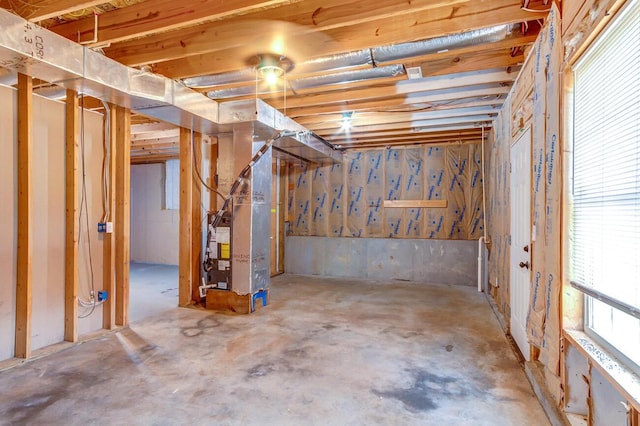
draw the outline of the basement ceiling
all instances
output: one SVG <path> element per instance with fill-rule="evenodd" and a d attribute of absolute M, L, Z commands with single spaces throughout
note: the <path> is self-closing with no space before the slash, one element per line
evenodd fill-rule
<path fill-rule="evenodd" d="M 221 102 L 259 97 L 339 148 L 347 149 L 479 140 L 501 107 L 549 8 L 546 0 L 242 0 L 220 1 L 190 0 L 122 0 L 114 2 L 61 0 L 0 0 L 0 5 L 61 35 L 90 47 L 126 65 L 154 72 L 176 80 Z M 141 117 L 133 117 L 132 153 L 133 161 L 153 161 L 177 156 L 178 138 L 171 126 Z M 267 85 L 257 68 L 273 58 L 286 73 L 273 85 Z"/>

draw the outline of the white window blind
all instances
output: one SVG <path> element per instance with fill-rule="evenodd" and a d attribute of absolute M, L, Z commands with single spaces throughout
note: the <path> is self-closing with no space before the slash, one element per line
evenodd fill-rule
<path fill-rule="evenodd" d="M 619 349 L 636 363 L 640 362 L 640 320 L 634 317 L 640 310 L 640 0 L 631 0 L 574 67 L 574 122 L 572 242 L 570 280 L 603 302 L 589 298 L 587 302 L 587 325 Z M 629 351 L 637 352 L 629 357 Z"/>

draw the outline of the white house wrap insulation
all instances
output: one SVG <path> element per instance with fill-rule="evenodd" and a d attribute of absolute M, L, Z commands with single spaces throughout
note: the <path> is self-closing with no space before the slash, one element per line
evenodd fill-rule
<path fill-rule="evenodd" d="M 532 131 L 532 264 L 529 314 L 527 320 L 527 331 L 529 342 L 540 349 L 539 359 L 547 368 L 547 380 L 557 399 L 561 397 L 559 376 L 560 372 L 560 307 L 561 273 L 560 265 L 561 215 L 562 166 L 560 132 L 560 85 L 563 48 L 560 37 L 560 17 L 555 3 L 531 52 L 533 71 L 533 91 L 529 100 L 533 106 L 530 123 Z M 506 102 L 494 125 L 495 139 L 489 150 L 488 202 L 489 230 L 492 246 L 489 261 L 490 283 L 499 284 L 496 299 L 505 316 L 509 317 L 509 220 L 509 159 L 511 142 L 529 125 L 518 116 L 523 96 L 530 88 L 525 65 L 510 96 L 512 102 Z"/>
<path fill-rule="evenodd" d="M 291 164 L 289 179 L 289 208 L 290 234 L 298 236 L 369 237 L 452 239 L 478 239 L 483 232 L 481 150 L 479 143 L 432 145 L 417 147 L 366 150 L 345 153 L 342 163 Z M 383 206 L 385 200 L 419 201 L 424 200 L 447 200 L 447 208 L 423 208 L 419 207 L 391 208 Z"/>

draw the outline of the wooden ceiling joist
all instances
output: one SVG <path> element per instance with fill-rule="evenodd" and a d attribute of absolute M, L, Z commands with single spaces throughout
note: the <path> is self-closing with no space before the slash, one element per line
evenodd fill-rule
<path fill-rule="evenodd" d="M 216 1 L 191 0 L 179 2 L 172 0 L 153 0 L 106 12 L 100 15 L 98 21 L 98 40 L 97 44 L 101 45 L 123 41 L 201 24 L 206 22 L 217 21 L 287 4 L 292 4 L 302 0 L 246 0 Z M 76 40 L 79 34 L 82 40 L 92 36 L 94 31 L 94 19 L 90 17 L 54 26 L 51 30 L 72 40 Z"/>
<path fill-rule="evenodd" d="M 39 22 L 51 18 L 79 11 L 97 6 L 105 3 L 105 0 L 30 0 L 29 2 L 18 0 L 0 0 L 0 7 L 11 9 L 14 4 L 18 7 L 16 11 L 20 16 L 33 22 Z"/>
<path fill-rule="evenodd" d="M 519 3 L 512 0 L 494 0 L 490 2 L 465 2 L 459 5 L 441 7 L 414 12 L 402 0 L 402 9 L 409 12 L 398 16 L 386 17 L 385 12 L 380 12 L 379 19 L 371 18 L 371 10 L 380 9 L 379 2 L 370 4 L 366 13 L 372 20 L 352 25 L 353 16 L 336 17 L 328 30 L 322 31 L 322 24 L 299 30 L 308 34 L 289 34 L 298 46 L 312 46 L 315 57 L 370 48 L 373 40 L 377 46 L 419 40 L 481 28 L 544 18 L 546 13 L 533 13 L 522 10 Z M 226 49 L 249 47 L 257 43 L 256 23 L 247 20 L 251 15 L 240 18 L 233 18 L 220 22 L 164 33 L 116 44 L 105 50 L 107 56 L 130 66 L 149 64 Z M 285 6 L 267 12 L 273 12 L 280 21 L 298 23 Z M 258 14 L 261 19 L 268 19 L 269 13 Z M 340 19 L 344 20 L 343 27 L 338 23 Z M 308 19 L 308 12 L 303 16 Z M 324 36 L 320 38 L 318 31 Z M 241 61 L 246 58 L 236 58 Z"/>

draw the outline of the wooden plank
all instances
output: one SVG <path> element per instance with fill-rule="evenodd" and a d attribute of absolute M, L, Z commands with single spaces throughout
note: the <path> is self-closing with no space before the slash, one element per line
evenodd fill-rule
<path fill-rule="evenodd" d="M 216 143 L 211 143 L 210 147 L 209 162 L 209 168 L 210 166 L 209 174 L 209 178 L 208 185 L 213 188 L 217 188 L 216 180 L 217 178 L 218 147 L 219 145 Z M 218 201 L 222 202 L 217 194 L 213 193 L 210 193 L 210 201 L 209 210 L 217 212 L 218 208 Z"/>
<path fill-rule="evenodd" d="M 622 6 L 626 4 L 627 0 L 606 0 L 602 1 L 586 0 L 569 26 L 563 24 L 562 35 L 564 40 L 571 40 L 572 44 L 565 49 L 565 57 L 568 58 L 567 63 L 570 67 L 576 61 L 606 26 L 608 22 L 616 16 Z"/>
<path fill-rule="evenodd" d="M 278 223 L 279 217 L 278 212 L 279 204 L 278 193 L 279 185 L 277 164 L 279 159 L 274 158 L 272 162 L 272 182 L 271 191 L 270 226 L 270 275 L 273 276 L 278 273 L 278 263 L 277 259 L 278 255 Z"/>
<path fill-rule="evenodd" d="M 17 268 L 16 301 L 15 344 L 15 358 L 29 358 L 31 354 L 32 283 L 33 227 L 33 142 L 33 97 L 33 85 L 31 77 L 23 74 L 18 74 L 18 102 L 17 125 L 18 129 L 17 152 L 17 216 Z"/>
<path fill-rule="evenodd" d="M 12 9 L 20 16 L 33 22 L 37 22 L 74 12 L 100 5 L 106 2 L 103 0 L 30 0 L 28 3 L 24 1 L 1 0 L 0 7 L 8 9 Z M 15 5 L 15 9 L 12 7 Z M 90 20 L 93 22 L 93 18 Z"/>
<path fill-rule="evenodd" d="M 270 47 L 275 38 L 290 40 L 300 35 L 309 38 L 302 43 L 296 43 L 296 50 L 303 50 L 309 53 L 327 42 L 331 42 L 331 35 L 327 36 L 320 32 L 342 27 L 340 26 L 361 24 L 384 17 L 391 22 L 394 18 L 441 9 L 440 16 L 451 14 L 453 8 L 462 3 L 468 4 L 470 0 L 414 0 L 409 4 L 404 0 L 378 0 L 374 3 L 364 0 L 307 0 L 302 2 L 231 18 L 174 31 L 156 34 L 151 36 L 115 44 L 112 48 L 106 49 L 107 55 L 128 65 L 151 63 L 202 53 L 231 48 L 241 48 L 247 53 L 247 47 L 260 51 Z M 147 49 L 159 49 L 165 53 L 148 54 Z"/>
<path fill-rule="evenodd" d="M 65 204 L 66 208 L 65 215 L 65 323 L 64 340 L 71 342 L 76 342 L 78 338 L 78 286 L 79 282 L 78 271 L 78 250 L 79 228 L 78 220 L 79 198 L 79 188 L 78 161 L 79 145 L 78 94 L 72 90 L 67 90 L 65 105 L 65 142 L 66 155 L 65 166 Z"/>
<path fill-rule="evenodd" d="M 357 113 L 352 116 L 352 124 L 355 129 L 365 126 L 391 124 L 406 124 L 408 128 L 413 126 L 416 121 L 456 117 L 474 116 L 486 114 L 497 114 L 500 110 L 492 106 L 483 106 L 485 107 L 462 108 L 436 111 L 414 112 L 379 112 Z M 342 116 L 327 117 L 321 122 L 317 122 L 310 126 L 314 131 L 327 130 L 340 131 L 342 127 Z M 310 123 L 305 123 L 305 120 L 299 120 L 300 124 L 306 126 Z"/>
<path fill-rule="evenodd" d="M 103 289 L 106 290 L 108 295 L 107 299 L 103 304 L 103 329 L 114 329 L 116 325 L 116 304 L 115 297 L 116 293 L 115 266 L 115 250 L 116 246 L 115 239 L 115 233 L 103 233 Z M 107 205 L 109 212 L 106 220 L 113 222 L 114 215 L 116 211 L 116 180 L 117 130 L 116 105 L 109 104 L 109 112 L 108 116 L 110 133 L 108 143 L 110 155 L 110 160 L 106 165 L 106 170 L 109 176 L 109 186 L 110 190 L 107 196 Z"/>
<path fill-rule="evenodd" d="M 447 200 L 383 200 L 383 208 L 447 208 Z"/>
<path fill-rule="evenodd" d="M 435 3 L 427 0 L 413 0 L 409 6 L 406 1 L 394 0 L 370 2 L 360 1 L 358 13 L 344 13 L 319 24 L 314 23 L 316 8 L 327 9 L 325 0 L 303 2 L 304 10 L 293 10 L 289 13 L 280 8 L 254 15 L 256 19 L 273 19 L 292 24 L 298 27 L 286 27 L 286 37 L 296 39 L 295 45 L 301 55 L 323 56 L 369 48 L 373 39 L 376 45 L 382 45 L 413 41 L 482 28 L 544 18 L 547 13 L 532 13 L 521 10 L 519 1 L 509 0 L 496 0 L 489 2 L 464 2 L 431 8 Z M 106 50 L 108 56 L 127 65 L 134 66 L 159 62 L 232 48 L 244 49 L 241 57 L 237 53 L 227 59 L 241 65 L 250 51 L 268 49 L 271 42 L 270 37 L 256 37 L 256 22 L 239 18 L 226 20 L 222 23 L 212 23 L 117 44 Z M 334 5 L 336 9 L 345 9 L 344 1 Z M 314 9 L 306 10 L 313 2 L 319 4 Z M 390 7 L 396 13 L 389 13 Z"/>
<path fill-rule="evenodd" d="M 421 135 L 397 137 L 377 138 L 359 138 L 354 140 L 348 141 L 343 140 L 331 141 L 334 145 L 339 145 L 340 148 L 366 147 L 381 146 L 386 146 L 421 143 L 442 144 L 454 144 L 479 142 L 481 139 L 481 135 L 474 135 L 465 137 L 453 138 L 431 137 L 428 132 Z"/>
<path fill-rule="evenodd" d="M 296 108 L 287 109 L 287 114 L 291 117 L 298 117 L 319 114 L 325 114 L 366 109 L 397 108 L 424 103 L 432 103 L 434 109 L 440 109 L 439 103 L 446 103 L 453 104 L 456 102 L 464 102 L 468 100 L 476 101 L 480 97 L 490 97 L 495 104 L 501 105 L 503 102 L 502 95 L 508 94 L 510 90 L 510 84 L 502 84 L 491 87 L 471 87 L 450 93 L 428 93 L 430 92 L 414 93 L 409 99 L 408 94 L 402 94 L 384 99 L 369 98 L 364 100 L 350 100 L 348 94 L 344 96 L 343 100 L 328 105 L 318 104 L 311 102 Z"/>
<path fill-rule="evenodd" d="M 173 0 L 153 0 L 117 9 L 100 14 L 98 24 L 99 44 L 112 43 L 178 29 L 247 14 L 253 11 L 276 7 L 285 4 L 292 4 L 302 0 L 247 0 L 217 1 L 194 0 L 177 2 Z M 52 27 L 51 30 L 76 42 L 79 33 L 81 39 L 89 39 L 93 36 L 94 26 L 93 16 Z"/>
<path fill-rule="evenodd" d="M 180 154 L 176 153 L 174 154 L 163 154 L 139 156 L 131 156 L 131 164 L 144 164 L 163 163 L 168 160 L 173 159 L 178 159 Z"/>
<path fill-rule="evenodd" d="M 242 314 L 247 314 L 251 313 L 251 294 L 240 295 L 232 291 L 213 289 L 208 289 L 206 295 L 206 309 L 224 312 L 230 312 Z M 261 305 L 261 303 L 257 303 L 257 305 Z"/>
<path fill-rule="evenodd" d="M 192 220 L 192 236 L 191 240 L 192 244 L 192 253 L 191 260 L 192 264 L 191 279 L 191 300 L 198 302 L 201 300 L 199 293 L 199 286 L 201 282 L 202 243 L 203 239 L 202 224 L 202 188 L 201 183 L 195 173 L 192 173 L 192 203 L 191 208 Z M 195 158 L 193 168 L 198 167 L 198 170 L 202 170 L 202 139 L 201 134 L 195 133 L 192 147 L 195 151 Z M 192 153 L 192 160 L 194 155 Z"/>
<path fill-rule="evenodd" d="M 285 228 L 288 186 L 287 185 L 287 178 L 288 170 L 286 161 L 280 160 L 279 158 L 278 162 L 279 166 L 278 171 L 279 188 L 278 195 L 278 215 L 279 219 L 278 236 L 278 272 L 284 273 L 285 239 Z"/>
<path fill-rule="evenodd" d="M 471 75 L 465 74 L 451 75 L 446 80 L 438 79 L 420 79 L 403 81 L 389 86 L 370 88 L 365 88 L 347 91 L 340 91 L 301 96 L 287 99 L 287 108 L 294 108 L 312 105 L 325 105 L 329 103 L 340 103 L 346 101 L 359 101 L 371 99 L 379 99 L 387 97 L 396 97 L 418 92 L 441 91 L 447 89 L 458 89 L 462 92 L 466 90 L 468 86 L 476 86 L 486 84 L 501 84 L 505 82 L 513 82 L 517 76 L 517 72 L 511 72 L 500 69 L 496 69 Z M 276 108 L 280 109 L 284 108 L 284 101 L 280 99 L 273 99 L 269 103 Z M 448 99 L 457 97 L 453 92 Z"/>
<path fill-rule="evenodd" d="M 115 299 L 116 325 L 125 326 L 129 324 L 129 293 L 130 251 L 130 133 L 131 114 L 128 109 L 121 107 L 116 107 L 116 184 L 115 188 L 116 196 L 115 235 L 115 282 L 116 290 Z"/>
<path fill-rule="evenodd" d="M 163 130 L 152 132 L 141 132 L 137 133 L 132 131 L 132 135 L 131 138 L 132 142 L 142 140 L 157 139 L 155 140 L 166 139 L 172 139 L 178 140 L 179 136 L 179 128 Z"/>
<path fill-rule="evenodd" d="M 237 56 L 233 48 L 219 51 L 195 55 L 190 57 L 160 62 L 154 65 L 154 71 L 170 78 L 182 78 L 200 75 L 223 73 L 235 70 L 242 66 L 238 61 L 228 60 Z M 537 34 L 528 34 L 523 36 L 508 37 L 504 40 L 477 46 L 467 47 L 410 58 L 404 58 L 384 63 L 385 65 L 410 61 L 419 61 L 423 63 L 438 60 L 455 57 L 462 54 L 484 50 L 504 49 L 519 46 L 525 46 L 535 42 Z M 294 70 L 295 76 L 305 75 L 303 63 L 299 68 Z"/>
<path fill-rule="evenodd" d="M 179 306 L 186 306 L 190 304 L 192 300 L 191 296 L 192 292 L 192 245 L 191 241 L 192 235 L 192 163 L 191 140 L 191 133 L 190 129 L 180 128 L 180 198 L 179 202 L 180 206 L 179 241 Z"/>

